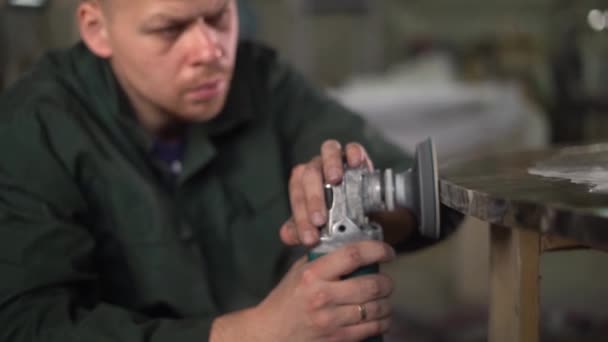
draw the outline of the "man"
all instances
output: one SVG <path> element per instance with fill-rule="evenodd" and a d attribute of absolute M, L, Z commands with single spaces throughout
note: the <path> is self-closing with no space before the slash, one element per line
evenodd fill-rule
<path fill-rule="evenodd" d="M 360 242 L 309 263 L 302 259 L 289 266 L 290 245 L 314 246 L 318 241 L 318 228 L 328 219 L 322 192 L 324 182 L 341 182 L 343 154 L 350 167 L 370 166 L 372 158 L 378 167 L 407 168 L 405 156 L 370 129 L 361 119 L 308 86 L 298 75 L 278 61 L 272 51 L 251 43 L 237 44 L 238 24 L 234 0 L 86 0 L 79 5 L 77 17 L 83 42 L 69 50 L 50 54 L 0 99 L 0 301 L 0 341 L 355 341 L 385 332 L 389 327 L 391 280 L 381 273 L 342 281 L 341 277 L 362 266 L 394 259 L 394 250 L 383 242 Z M 415 248 L 422 240 L 413 237 L 414 225 L 407 212 L 392 216 L 386 231 L 399 250 Z"/>

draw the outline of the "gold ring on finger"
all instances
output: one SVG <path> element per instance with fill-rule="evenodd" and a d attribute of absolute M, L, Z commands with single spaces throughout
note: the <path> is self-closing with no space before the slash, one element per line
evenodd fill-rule
<path fill-rule="evenodd" d="M 358 307 L 359 312 L 361 321 L 365 321 L 367 318 L 367 310 L 364 304 L 359 304 Z"/>

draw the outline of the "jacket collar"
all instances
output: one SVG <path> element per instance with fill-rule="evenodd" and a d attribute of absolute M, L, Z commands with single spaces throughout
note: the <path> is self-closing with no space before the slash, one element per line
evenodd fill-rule
<path fill-rule="evenodd" d="M 133 109 L 126 95 L 117 81 L 109 62 L 94 55 L 83 43 L 79 42 L 73 49 L 74 62 L 77 73 L 76 90 L 84 98 L 86 103 L 91 105 L 94 112 L 106 121 L 118 122 L 131 138 L 146 151 L 150 151 L 154 144 L 155 138 L 143 130 L 136 120 Z M 187 131 L 186 140 L 192 142 L 202 139 L 192 136 L 202 134 L 208 137 L 222 136 L 231 132 L 254 118 L 254 99 L 253 90 L 249 83 L 252 71 L 243 55 L 240 45 L 237 51 L 236 64 L 229 92 L 222 112 L 209 122 L 201 123 L 192 123 Z"/>

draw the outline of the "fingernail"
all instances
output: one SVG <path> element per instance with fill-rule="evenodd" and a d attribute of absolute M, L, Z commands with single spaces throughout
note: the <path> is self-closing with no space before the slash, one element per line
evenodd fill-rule
<path fill-rule="evenodd" d="M 314 233 L 311 231 L 306 231 L 305 233 L 304 231 L 303 239 L 305 244 L 310 245 L 314 244 L 316 239 Z"/>
<path fill-rule="evenodd" d="M 390 248 L 390 254 L 392 258 L 395 258 L 397 256 L 396 252 L 394 248 Z"/>
<path fill-rule="evenodd" d="M 315 212 L 314 214 L 313 212 L 312 220 L 313 224 L 318 227 L 323 226 L 325 223 L 325 219 L 323 215 L 319 212 Z"/>

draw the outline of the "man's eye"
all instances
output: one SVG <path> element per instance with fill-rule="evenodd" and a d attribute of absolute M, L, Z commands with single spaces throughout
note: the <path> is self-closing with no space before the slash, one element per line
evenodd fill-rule
<path fill-rule="evenodd" d="M 183 29 L 183 25 L 172 25 L 174 26 L 170 26 L 157 30 L 156 32 L 161 35 L 165 38 L 172 38 L 176 37 L 181 33 Z"/>
<path fill-rule="evenodd" d="M 228 14 L 229 10 L 226 9 L 219 13 L 210 17 L 206 18 L 205 20 L 209 25 L 217 27 L 221 27 L 226 21 L 227 17 L 228 19 Z"/>

